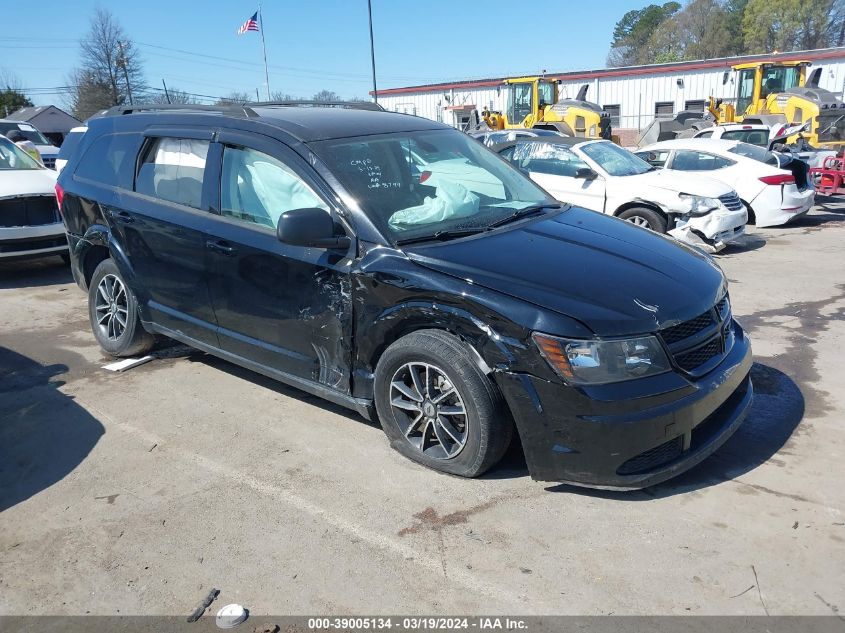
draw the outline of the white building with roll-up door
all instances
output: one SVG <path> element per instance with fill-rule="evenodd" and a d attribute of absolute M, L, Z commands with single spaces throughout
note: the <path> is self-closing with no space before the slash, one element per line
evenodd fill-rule
<path fill-rule="evenodd" d="M 631 136 L 648 125 L 657 116 L 671 117 L 683 110 L 702 110 L 709 95 L 729 100 L 736 94 L 735 73 L 730 72 L 731 66 L 742 63 L 764 61 L 808 60 L 814 67 L 823 67 L 819 86 L 842 96 L 845 80 L 845 47 L 775 54 L 734 57 L 664 64 L 554 73 L 544 73 L 547 78 L 559 80 L 561 97 L 574 98 L 583 84 L 589 84 L 586 100 L 601 104 L 611 115 L 614 133 Z M 385 109 L 421 116 L 463 129 L 469 121 L 473 111 L 481 112 L 484 108 L 502 111 L 505 106 L 505 92 L 501 90 L 502 83 L 508 76 L 384 89 L 378 91 L 378 101 Z"/>

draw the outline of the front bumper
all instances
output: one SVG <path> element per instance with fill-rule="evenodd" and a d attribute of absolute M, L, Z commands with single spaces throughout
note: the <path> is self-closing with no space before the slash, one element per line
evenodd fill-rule
<path fill-rule="evenodd" d="M 35 226 L 9 227 L 0 227 L 0 260 L 46 256 L 60 254 L 68 252 L 68 246 L 63 223 L 58 223 Z"/>
<path fill-rule="evenodd" d="M 693 467 L 719 448 L 741 424 L 751 404 L 754 393 L 749 374 L 752 363 L 750 342 L 738 325 L 734 323 L 736 338 L 733 346 L 716 368 L 703 377 L 693 381 L 673 372 L 641 380 L 589 388 L 576 388 L 550 382 L 527 374 L 496 373 L 497 381 L 507 401 L 517 425 L 531 476 L 536 480 L 562 482 L 591 487 L 615 489 L 637 489 L 660 483 Z"/>
<path fill-rule="evenodd" d="M 720 251 L 729 243 L 744 235 L 746 223 L 748 219 L 747 212 L 744 208 L 734 211 L 722 208 L 703 216 L 676 219 L 676 227 L 667 232 L 677 239 L 698 247 L 707 252 L 711 253 Z"/>

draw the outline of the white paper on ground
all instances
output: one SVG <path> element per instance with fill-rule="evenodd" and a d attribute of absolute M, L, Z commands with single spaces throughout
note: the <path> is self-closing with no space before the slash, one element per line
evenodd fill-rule
<path fill-rule="evenodd" d="M 121 372 L 132 368 L 150 361 L 155 357 L 151 355 L 138 358 L 130 358 L 119 361 L 104 366 L 102 368 L 110 371 Z"/>

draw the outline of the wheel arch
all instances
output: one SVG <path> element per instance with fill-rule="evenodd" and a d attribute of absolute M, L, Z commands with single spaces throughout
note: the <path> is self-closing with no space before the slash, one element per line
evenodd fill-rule
<path fill-rule="evenodd" d="M 635 208 L 646 208 L 654 211 L 658 213 L 667 220 L 667 227 L 670 222 L 671 215 L 659 205 L 653 202 L 639 199 L 635 199 L 619 206 L 612 214 L 614 217 L 618 217 L 622 212 Z"/>

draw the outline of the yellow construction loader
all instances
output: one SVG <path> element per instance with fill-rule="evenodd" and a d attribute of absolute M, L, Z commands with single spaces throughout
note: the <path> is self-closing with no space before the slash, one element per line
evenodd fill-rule
<path fill-rule="evenodd" d="M 809 61 L 785 61 L 781 62 L 758 62 L 741 64 L 731 67 L 736 74 L 736 97 L 731 99 L 708 98 L 707 113 L 681 112 L 673 119 L 656 119 L 640 135 L 637 144 L 641 146 L 672 138 L 691 136 L 702 130 L 715 125 L 740 122 L 765 124 L 774 129 L 806 125 L 800 137 L 811 145 L 819 148 L 836 149 L 845 145 L 845 103 L 835 94 L 818 86 L 822 68 L 817 68 L 808 76 Z M 786 144 L 793 144 L 799 140 L 799 133 L 786 138 Z M 730 71 L 725 71 L 722 83 L 729 81 Z"/>
<path fill-rule="evenodd" d="M 506 102 L 505 112 L 491 111 L 485 108 L 482 114 L 483 120 L 490 129 L 497 130 L 523 128 L 534 128 L 555 130 L 572 137 L 599 138 L 611 139 L 610 116 L 600 106 L 585 99 L 588 85 L 583 86 L 575 99 L 559 99 L 558 81 L 544 77 L 522 77 L 505 80 Z"/>

